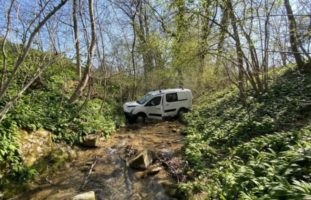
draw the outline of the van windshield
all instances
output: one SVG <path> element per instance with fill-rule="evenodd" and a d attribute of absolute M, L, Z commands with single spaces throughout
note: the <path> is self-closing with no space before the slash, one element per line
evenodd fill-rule
<path fill-rule="evenodd" d="M 147 94 L 137 101 L 136 102 L 140 104 L 143 104 L 147 102 L 153 95 L 149 93 L 147 93 Z"/>

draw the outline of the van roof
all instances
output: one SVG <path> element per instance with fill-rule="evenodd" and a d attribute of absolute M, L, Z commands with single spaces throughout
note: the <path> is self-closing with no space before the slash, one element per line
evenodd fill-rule
<path fill-rule="evenodd" d="M 190 89 L 180 88 L 175 88 L 171 89 L 165 89 L 157 90 L 149 92 L 150 94 L 154 95 L 163 94 L 175 92 L 191 92 L 191 91 Z"/>

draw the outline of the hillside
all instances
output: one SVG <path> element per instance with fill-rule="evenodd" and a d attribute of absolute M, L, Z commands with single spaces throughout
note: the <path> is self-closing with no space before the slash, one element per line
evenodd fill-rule
<path fill-rule="evenodd" d="M 268 92 L 259 97 L 254 97 L 250 91 L 249 96 L 244 106 L 238 98 L 237 91 L 233 89 L 229 89 L 201 97 L 194 110 L 186 118 L 188 126 L 187 131 L 187 142 L 184 150 L 191 167 L 190 175 L 195 177 L 185 184 L 181 184 L 181 189 L 188 193 L 188 197 L 192 198 L 193 193 L 208 199 L 309 199 L 311 195 L 311 137 L 311 74 L 302 75 L 295 69 L 284 70 L 272 84 Z"/>
<path fill-rule="evenodd" d="M 7 101 L 19 91 L 19 87 L 15 87 L 27 81 L 31 76 L 26 73 L 34 73 L 39 62 L 50 64 L 49 61 L 41 60 L 42 57 L 52 57 L 53 62 L 19 99 L 15 102 L 13 107 L 0 124 L 0 190 L 5 190 L 8 183 L 21 184 L 30 180 L 38 174 L 36 166 L 26 166 L 20 152 L 20 146 L 22 145 L 19 141 L 21 131 L 27 131 L 29 135 L 38 130 L 46 130 L 53 133 L 52 138 L 53 142 L 63 142 L 69 145 L 78 145 L 83 141 L 83 137 L 90 134 L 97 134 L 104 138 L 107 137 L 115 131 L 116 124 L 123 123 L 119 113 L 120 106 L 116 102 L 112 101 L 108 102 L 96 96 L 91 98 L 86 95 L 74 103 L 69 103 L 69 98 L 77 82 L 77 76 L 71 60 L 63 56 L 51 55 L 47 52 L 42 52 L 35 50 L 31 50 L 27 59 L 26 59 L 24 68 L 18 72 L 14 81 L 14 87 L 10 88 L 6 97 L 0 101 L 0 107 L 3 107 Z M 12 62 L 17 56 L 17 51 L 11 43 L 8 44 L 10 51 L 7 52 L 9 66 L 8 71 L 11 70 Z"/>

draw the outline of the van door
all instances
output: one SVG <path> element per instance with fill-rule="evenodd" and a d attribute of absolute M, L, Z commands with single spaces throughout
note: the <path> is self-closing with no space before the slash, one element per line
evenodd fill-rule
<path fill-rule="evenodd" d="M 176 116 L 179 108 L 180 107 L 179 105 L 177 93 L 176 92 L 174 93 L 167 93 L 165 96 L 164 106 L 164 110 L 165 116 L 170 117 Z"/>
<path fill-rule="evenodd" d="M 146 113 L 148 117 L 148 118 L 157 119 L 162 119 L 162 111 L 163 113 L 162 104 L 162 98 L 161 96 L 157 96 L 157 97 L 152 98 L 149 102 L 145 104 Z"/>

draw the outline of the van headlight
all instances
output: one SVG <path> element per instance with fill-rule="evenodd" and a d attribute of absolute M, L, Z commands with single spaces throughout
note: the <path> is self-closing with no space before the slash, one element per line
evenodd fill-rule
<path fill-rule="evenodd" d="M 127 107 L 127 105 L 124 109 L 125 112 L 132 113 L 133 111 L 135 109 L 131 107 Z"/>

